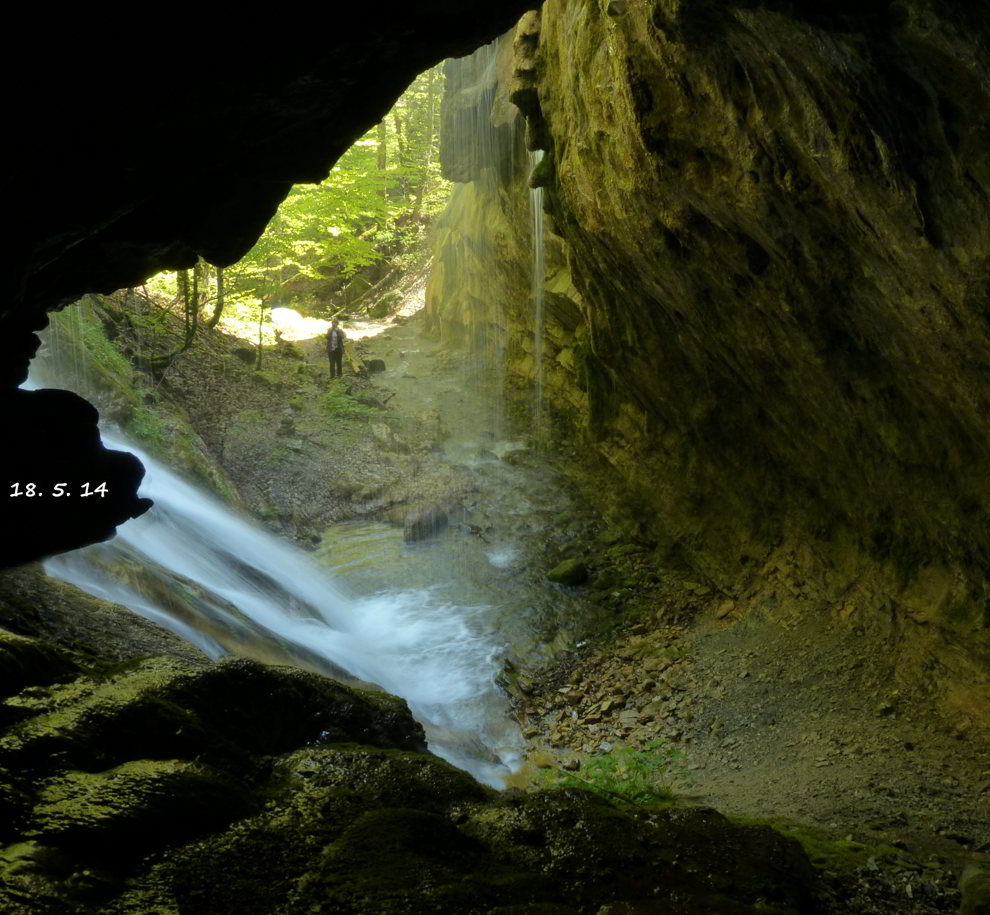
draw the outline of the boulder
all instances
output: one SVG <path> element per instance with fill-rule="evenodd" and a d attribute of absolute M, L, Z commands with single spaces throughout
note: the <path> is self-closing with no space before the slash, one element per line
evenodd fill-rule
<path fill-rule="evenodd" d="M 962 898 L 960 909 L 960 915 L 990 915 L 990 865 L 986 862 L 968 864 L 962 873 L 959 882 Z"/>
<path fill-rule="evenodd" d="M 573 586 L 584 584 L 588 579 L 589 575 L 587 567 L 580 559 L 570 558 L 561 562 L 547 573 L 547 577 L 550 581 L 561 584 Z"/>

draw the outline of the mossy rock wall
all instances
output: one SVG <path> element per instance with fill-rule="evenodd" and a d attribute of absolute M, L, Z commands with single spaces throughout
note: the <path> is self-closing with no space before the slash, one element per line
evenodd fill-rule
<path fill-rule="evenodd" d="M 606 513 L 634 512 L 656 544 L 658 565 L 676 565 L 778 618 L 793 612 L 830 613 L 841 623 L 876 612 L 892 620 L 909 671 L 927 664 L 971 686 L 943 689 L 961 716 L 978 717 L 990 693 L 990 603 L 988 599 L 990 442 L 985 431 L 990 405 L 990 324 L 990 64 L 987 19 L 968 6 L 915 0 L 818 12 L 809 5 L 652 2 L 547 1 L 540 17 L 529 13 L 514 36 L 514 63 L 499 67 L 492 112 L 505 82 L 528 119 L 493 195 L 475 181 L 472 204 L 440 237 L 443 290 L 433 307 L 462 327 L 470 324 L 467 288 L 492 290 L 505 316 L 509 373 L 526 385 L 536 376 L 526 341 L 531 331 L 523 139 L 546 150 L 541 175 L 548 217 L 544 373 L 549 417 L 606 484 L 597 488 Z M 451 238 L 467 248 L 473 219 L 515 242 L 497 244 L 495 265 L 480 270 L 463 258 L 469 277 L 454 281 L 444 255 Z"/>

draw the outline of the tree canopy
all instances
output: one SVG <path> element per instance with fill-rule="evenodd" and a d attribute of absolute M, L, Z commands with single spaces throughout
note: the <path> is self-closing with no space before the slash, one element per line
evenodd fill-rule
<path fill-rule="evenodd" d="M 332 298 L 362 272 L 368 288 L 395 267 L 403 268 L 414 259 L 430 218 L 445 205 L 450 186 L 441 178 L 437 152 L 438 142 L 439 103 L 443 86 L 443 67 L 437 67 L 418 76 L 382 122 L 360 139 L 345 153 L 322 184 L 295 186 L 255 246 L 239 263 L 225 271 L 229 297 L 261 300 L 268 305 L 302 301 L 313 295 Z M 358 292 L 342 295 L 340 305 L 348 304 Z"/>
<path fill-rule="evenodd" d="M 270 341 L 271 333 L 265 329 L 266 316 L 272 307 L 291 304 L 303 311 L 329 316 L 345 308 L 358 310 L 370 304 L 388 285 L 425 254 L 426 231 L 431 219 L 442 210 L 450 194 L 450 184 L 441 176 L 438 152 L 440 103 L 445 85 L 442 64 L 418 76 L 382 121 L 347 150 L 321 184 L 295 185 L 256 244 L 237 264 L 218 271 L 201 261 L 195 270 L 159 275 L 148 282 L 146 292 L 185 313 L 186 334 L 165 360 L 187 350 L 200 323 L 212 327 L 224 312 L 227 327 L 235 317 L 242 328 L 249 322 L 256 327 L 259 343 Z"/>

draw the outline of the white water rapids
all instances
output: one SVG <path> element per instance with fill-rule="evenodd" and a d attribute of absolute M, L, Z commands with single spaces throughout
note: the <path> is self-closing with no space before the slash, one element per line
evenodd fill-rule
<path fill-rule="evenodd" d="M 103 599 L 117 603 L 176 632 L 213 657 L 226 653 L 215 639 L 171 613 L 162 600 L 113 579 L 105 569 L 107 560 L 135 560 L 197 590 L 198 611 L 228 630 L 267 634 L 406 699 L 415 717 L 424 725 L 431 750 L 490 784 L 496 784 L 518 761 L 515 729 L 494 686 L 496 646 L 475 633 L 470 622 L 479 609 L 437 603 L 429 590 L 391 591 L 368 597 L 348 596 L 301 551 L 242 518 L 132 446 L 103 435 L 107 447 L 135 452 L 148 471 L 140 492 L 156 502 L 147 514 L 121 526 L 115 541 L 55 557 L 44 564 L 48 573 Z"/>
<path fill-rule="evenodd" d="M 45 571 L 97 597 L 120 605 L 175 632 L 214 658 L 228 653 L 222 642 L 271 642 L 306 666 L 332 673 L 338 669 L 406 699 L 414 716 L 424 726 L 431 751 L 496 787 L 517 764 L 522 750 L 519 734 L 494 683 L 499 646 L 472 623 L 487 608 L 455 605 L 438 599 L 431 588 L 383 591 L 371 596 L 350 596 L 300 550 L 265 531 L 173 473 L 139 449 L 102 432 L 105 446 L 137 454 L 148 471 L 139 493 L 154 500 L 155 506 L 146 514 L 121 526 L 114 540 L 46 560 Z M 138 571 L 130 577 L 120 581 L 122 567 Z"/>

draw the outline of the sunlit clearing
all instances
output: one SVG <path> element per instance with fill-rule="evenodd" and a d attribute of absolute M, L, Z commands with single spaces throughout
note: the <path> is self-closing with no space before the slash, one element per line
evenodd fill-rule
<path fill-rule="evenodd" d="M 283 307 L 272 309 L 271 317 L 273 326 L 278 332 L 282 339 L 294 342 L 325 335 L 331 323 L 327 320 L 304 316 L 294 309 Z"/>
<path fill-rule="evenodd" d="M 198 329 L 206 324 L 256 347 L 271 347 L 282 341 L 299 341 L 324 336 L 331 320 L 339 318 L 350 340 L 377 335 L 394 321 L 421 309 L 424 297 L 420 287 L 430 261 L 429 231 L 432 222 L 446 206 L 452 185 L 443 177 L 439 153 L 439 107 L 444 87 L 443 67 L 435 67 L 417 76 L 386 117 L 345 152 L 322 183 L 295 185 L 253 247 L 236 263 L 220 269 L 201 262 L 185 270 L 160 274 L 144 284 L 141 294 L 151 307 L 183 318 L 182 336 L 172 349 L 193 350 Z"/>

